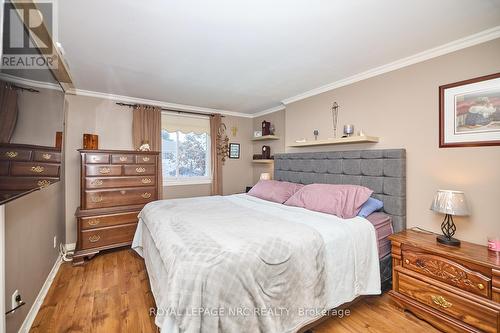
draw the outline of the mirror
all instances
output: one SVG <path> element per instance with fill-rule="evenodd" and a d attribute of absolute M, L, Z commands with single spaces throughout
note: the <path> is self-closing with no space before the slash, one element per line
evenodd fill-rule
<path fill-rule="evenodd" d="M 10 201 L 38 189 L 51 185 L 60 180 L 61 173 L 62 149 L 64 122 L 64 91 L 47 65 L 38 63 L 36 68 L 29 68 L 11 63 L 6 65 L 4 57 L 13 57 L 12 53 L 7 54 L 9 49 L 5 42 L 8 33 L 12 44 L 21 43 L 29 38 L 18 17 L 19 22 L 4 22 L 4 39 L 2 57 L 2 66 L 0 70 L 0 204 Z M 21 27 L 21 31 L 11 31 L 15 26 Z M 16 20 L 16 15 L 10 15 L 10 20 Z M 38 57 L 42 55 L 38 49 Z M 6 10 L 4 18 L 8 17 Z M 34 45 L 30 44 L 32 50 Z"/>

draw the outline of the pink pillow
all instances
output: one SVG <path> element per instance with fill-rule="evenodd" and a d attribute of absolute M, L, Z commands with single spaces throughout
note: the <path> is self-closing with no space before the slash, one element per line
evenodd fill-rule
<path fill-rule="evenodd" d="M 290 198 L 297 191 L 305 185 L 293 183 L 281 181 L 269 180 L 261 180 L 247 193 L 250 195 L 261 199 L 278 203 L 282 204 Z"/>
<path fill-rule="evenodd" d="M 325 213 L 335 215 L 342 218 L 352 218 L 356 216 L 364 203 L 368 200 L 373 191 L 363 186 L 351 185 L 317 184 L 305 185 L 284 203 L 285 205 L 301 207 L 311 210 Z"/>

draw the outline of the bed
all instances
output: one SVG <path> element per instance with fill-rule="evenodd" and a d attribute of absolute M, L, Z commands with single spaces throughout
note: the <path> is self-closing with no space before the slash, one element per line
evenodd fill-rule
<path fill-rule="evenodd" d="M 325 315 L 326 310 L 333 309 L 362 295 L 380 294 L 382 288 L 390 282 L 390 254 L 379 258 L 376 227 L 365 218 L 341 219 L 335 216 L 270 202 L 243 194 L 157 201 L 147 205 L 142 211 L 132 247 L 144 258 L 157 308 L 155 323 L 165 332 L 295 332 Z M 364 185 L 374 191 L 373 196 L 383 201 L 385 213 L 391 216 L 394 232 L 405 228 L 405 151 L 399 149 L 317 153 L 280 154 L 275 156 L 274 179 L 306 184 L 320 183 Z"/>

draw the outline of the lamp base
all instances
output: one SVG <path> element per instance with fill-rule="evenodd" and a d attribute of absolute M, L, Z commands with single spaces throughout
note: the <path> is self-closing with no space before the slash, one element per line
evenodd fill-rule
<path fill-rule="evenodd" d="M 443 235 L 440 235 L 436 237 L 436 238 L 439 243 L 452 246 L 460 246 L 460 240 L 456 239 L 451 237 L 449 238 Z"/>

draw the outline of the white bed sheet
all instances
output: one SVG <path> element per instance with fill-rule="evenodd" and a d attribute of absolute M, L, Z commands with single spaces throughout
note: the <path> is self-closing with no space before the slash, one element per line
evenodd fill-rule
<path fill-rule="evenodd" d="M 299 207 L 292 207 L 263 200 L 244 194 L 239 194 L 222 197 L 226 200 L 290 220 L 290 223 L 301 223 L 313 228 L 321 234 L 325 245 L 325 254 L 327 306 L 325 310 L 332 309 L 351 301 L 361 295 L 373 295 L 380 294 L 380 274 L 377 241 L 375 229 L 369 221 L 361 217 L 357 217 L 350 219 L 342 219 L 333 215 L 310 211 Z M 157 247 L 145 223 L 140 218 L 132 246 L 145 260 L 151 286 L 157 305 L 162 303 L 163 297 L 168 297 L 165 292 L 164 284 L 167 274 L 167 269 L 162 261 Z M 174 318 L 167 315 L 156 316 L 155 322 L 162 332 L 177 333 L 179 329 Z M 180 202 L 184 200 L 196 200 L 200 198 L 191 198 L 187 199 L 173 199 Z M 200 223 L 203 223 L 203 216 L 206 212 L 200 214 Z M 301 327 L 307 324 L 305 321 Z"/>

